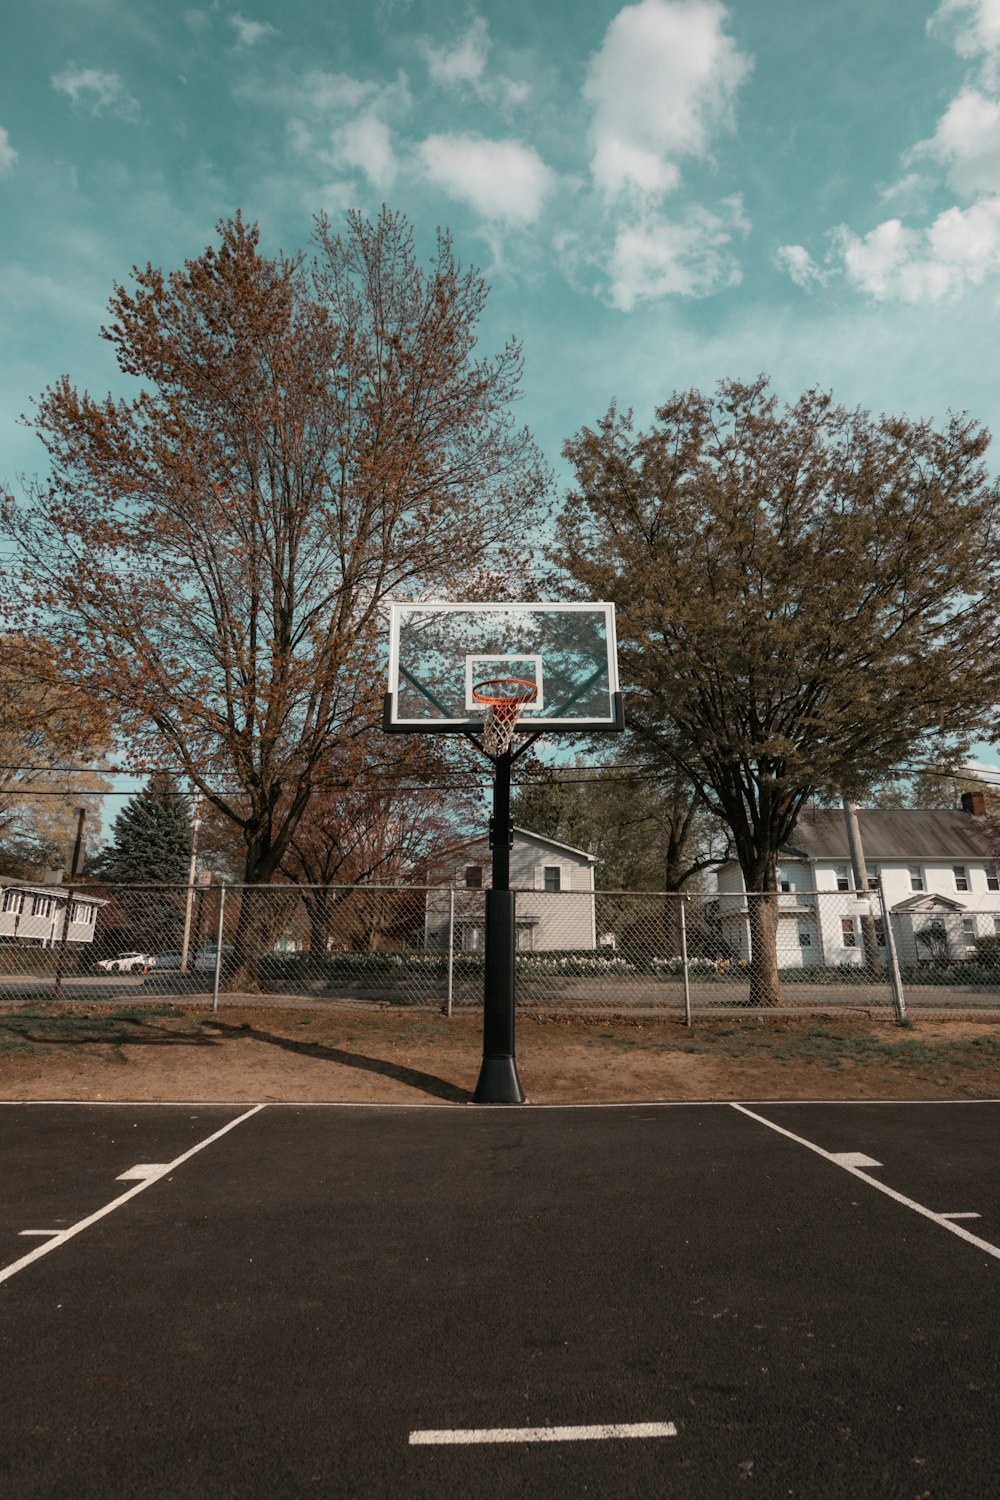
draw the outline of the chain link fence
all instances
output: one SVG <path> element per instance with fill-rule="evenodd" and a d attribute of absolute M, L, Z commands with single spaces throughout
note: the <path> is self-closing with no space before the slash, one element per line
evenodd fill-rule
<path fill-rule="evenodd" d="M 903 1019 L 907 1014 L 1000 1015 L 1000 910 L 898 907 L 885 913 L 881 892 L 667 894 L 524 890 L 516 893 L 516 987 L 519 1008 L 552 1014 L 694 1016 L 755 1011 L 765 1014 L 865 1011 Z M 153 1002 L 174 998 L 221 1004 L 250 997 L 269 1003 L 380 1004 L 466 1010 L 482 1005 L 485 949 L 484 890 L 439 886 L 53 886 L 10 883 L 0 888 L 0 1001 Z"/>

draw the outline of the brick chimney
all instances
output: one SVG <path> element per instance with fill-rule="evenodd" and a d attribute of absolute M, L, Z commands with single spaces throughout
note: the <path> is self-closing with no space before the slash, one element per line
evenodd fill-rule
<path fill-rule="evenodd" d="M 962 792 L 961 797 L 961 805 L 963 812 L 975 816 L 986 816 L 985 795 L 982 791 Z"/>

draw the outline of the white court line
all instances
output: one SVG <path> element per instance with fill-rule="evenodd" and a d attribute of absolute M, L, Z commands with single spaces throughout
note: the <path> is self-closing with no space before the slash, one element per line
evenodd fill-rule
<path fill-rule="evenodd" d="M 677 1430 L 673 1422 L 592 1425 L 588 1426 L 558 1426 L 526 1428 L 420 1430 L 409 1432 L 409 1445 L 490 1444 L 604 1440 L 611 1439 L 632 1439 L 677 1436 Z"/>
<path fill-rule="evenodd" d="M 1000 1247 L 975 1236 L 952 1221 L 955 1216 L 937 1213 L 896 1191 L 860 1169 L 847 1164 L 841 1159 L 844 1154 L 831 1153 L 814 1143 L 780 1126 L 740 1104 L 733 1103 L 729 1106 L 813 1152 L 897 1202 L 946 1229 L 995 1258 L 1000 1259 Z"/>
<path fill-rule="evenodd" d="M 133 1187 L 92 1214 L 64 1230 L 17 1261 L 0 1270 L 0 1283 L 10 1278 L 30 1264 L 60 1246 L 160 1180 L 162 1173 L 155 1176 L 145 1177 Z M 265 1104 L 258 1104 L 186 1151 L 165 1166 L 164 1171 L 173 1170 L 240 1124 L 265 1108 Z"/>

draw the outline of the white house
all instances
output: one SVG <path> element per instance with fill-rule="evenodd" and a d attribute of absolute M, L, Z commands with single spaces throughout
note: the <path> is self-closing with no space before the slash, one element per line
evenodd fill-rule
<path fill-rule="evenodd" d="M 84 944 L 93 942 L 98 909 L 107 903 L 104 899 L 89 895 L 74 894 L 68 925 L 66 921 L 68 890 L 56 883 L 34 884 L 0 876 L 0 938 L 43 947 L 52 947 L 62 941 L 64 932 L 67 943 Z"/>
<path fill-rule="evenodd" d="M 962 810 L 858 810 L 858 821 L 869 889 L 876 889 L 880 877 L 901 964 L 974 956 L 976 938 L 1000 935 L 1000 859 L 984 813 L 982 793 L 964 794 Z M 790 967 L 863 962 L 861 920 L 868 894 L 855 892 L 844 810 L 806 808 L 789 843 L 779 851 L 779 965 Z M 743 879 L 735 861 L 719 869 L 720 917 L 724 938 L 739 958 L 748 956 L 749 946 Z M 878 940 L 886 956 L 884 928 L 877 901 L 872 903 Z"/>
<path fill-rule="evenodd" d="M 519 951 L 596 948 L 594 874 L 598 856 L 515 826 L 510 854 L 510 885 L 516 894 L 516 943 Z M 454 922 L 454 947 L 464 951 L 478 951 L 484 947 L 484 903 L 481 892 L 490 887 L 492 857 L 486 835 L 458 843 L 436 864 L 432 883 L 444 889 L 429 891 L 426 898 L 424 943 L 427 948 L 448 947 L 450 925 Z"/>

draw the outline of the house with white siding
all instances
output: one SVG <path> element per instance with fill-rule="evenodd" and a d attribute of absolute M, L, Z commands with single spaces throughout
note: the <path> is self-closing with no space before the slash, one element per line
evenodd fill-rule
<path fill-rule="evenodd" d="M 56 883 L 32 884 L 0 875 L 0 940 L 44 947 L 53 947 L 65 938 L 68 944 L 81 945 L 93 942 L 98 909 L 108 903 L 104 899 L 88 894 L 73 894 L 68 925 L 66 921 L 67 901 L 71 898 L 68 889 Z"/>
<path fill-rule="evenodd" d="M 863 963 L 861 920 L 871 910 L 884 959 L 887 955 L 883 917 L 878 901 L 868 895 L 881 882 L 901 965 L 964 959 L 975 955 L 977 938 L 1000 936 L 1000 852 L 987 821 L 982 793 L 966 793 L 961 810 L 859 809 L 857 816 L 869 890 L 855 891 L 844 810 L 805 808 L 789 843 L 778 852 L 778 963 L 784 967 Z M 719 870 L 720 920 L 724 937 L 739 958 L 750 955 L 743 878 L 734 861 Z"/>
<path fill-rule="evenodd" d="M 516 944 L 519 951 L 596 948 L 594 880 L 597 855 L 515 826 L 510 854 L 510 885 L 516 894 Z M 438 861 L 429 883 L 443 888 L 429 891 L 426 898 L 424 943 L 427 948 L 447 947 L 452 927 L 456 950 L 477 952 L 485 946 L 483 891 L 491 885 L 492 857 L 487 836 L 480 836 L 458 843 Z"/>

